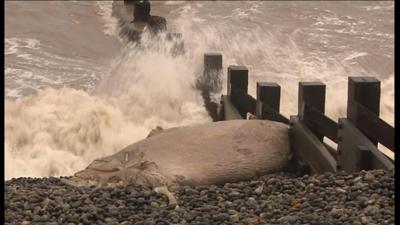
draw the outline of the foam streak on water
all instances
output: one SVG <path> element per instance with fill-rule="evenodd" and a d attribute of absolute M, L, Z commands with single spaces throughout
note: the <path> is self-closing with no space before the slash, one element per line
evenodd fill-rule
<path fill-rule="evenodd" d="M 141 47 L 118 38 L 119 24 L 128 24 L 131 19 L 130 11 L 122 8 L 124 2 L 52 1 L 44 3 L 35 1 L 22 3 L 6 1 L 6 11 L 5 70 L 6 74 L 5 133 L 6 178 L 28 176 L 72 175 L 96 158 L 111 154 L 132 143 L 145 137 L 149 131 L 159 125 L 165 128 L 206 122 L 211 120 L 202 105 L 201 97 L 194 87 L 195 80 L 201 74 L 203 54 L 210 51 L 223 53 L 224 89 L 222 93 L 226 92 L 226 68 L 230 65 L 246 65 L 249 69 L 249 93 L 255 97 L 256 81 L 278 82 L 281 86 L 281 112 L 287 116 L 297 114 L 297 91 L 299 81 L 323 81 L 327 86 L 326 112 L 333 120 L 345 116 L 348 76 L 374 76 L 381 80 L 381 117 L 392 125 L 394 121 L 394 19 L 393 2 L 272 2 L 202 1 L 196 2 L 154 1 L 152 7 L 152 14 L 167 17 L 169 31 L 182 33 L 186 50 L 184 55 L 173 57 L 168 53 L 172 45 L 162 36 L 159 43 L 144 35 Z"/>

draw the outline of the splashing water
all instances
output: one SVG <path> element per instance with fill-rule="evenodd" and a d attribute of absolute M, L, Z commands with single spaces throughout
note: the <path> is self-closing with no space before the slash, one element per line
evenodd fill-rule
<path fill-rule="evenodd" d="M 40 91 L 35 95 L 13 100 L 6 100 L 6 163 L 7 177 L 24 176 L 43 176 L 72 174 L 78 170 L 83 168 L 94 159 L 111 154 L 134 142 L 143 138 L 156 126 L 161 126 L 165 128 L 201 123 L 210 121 L 202 104 L 202 100 L 193 86 L 195 77 L 192 65 L 185 63 L 184 57 L 173 58 L 167 51 L 160 51 L 160 48 L 144 48 L 140 49 L 134 44 L 130 44 L 114 61 L 108 77 L 104 77 L 102 81 L 94 91 L 92 95 L 86 92 L 69 88 L 54 89 L 48 88 Z M 146 43 L 150 38 L 145 34 L 141 43 Z M 159 47 L 168 45 L 161 42 Z M 156 61 L 158 66 L 152 66 Z"/>
<path fill-rule="evenodd" d="M 152 14 L 167 17 L 169 31 L 182 33 L 185 44 L 185 54 L 174 57 L 169 53 L 174 43 L 166 40 L 164 33 L 156 43 L 151 37 L 143 35 L 141 45 L 126 42 L 118 36 L 118 21 L 131 19 L 122 2 L 75 2 L 25 3 L 24 7 L 15 2 L 6 2 L 6 60 L 5 139 L 6 179 L 23 176 L 49 176 L 70 175 L 83 168 L 94 159 L 114 153 L 127 145 L 143 138 L 158 125 L 164 128 L 202 123 L 211 121 L 204 108 L 200 93 L 194 88 L 196 79 L 202 73 L 203 53 L 208 52 L 221 52 L 223 56 L 224 90 L 215 97 L 226 92 L 226 69 L 228 65 L 246 65 L 249 69 L 249 93 L 255 97 L 256 81 L 278 82 L 281 86 L 281 111 L 286 116 L 295 115 L 297 110 L 297 82 L 319 80 L 325 83 L 327 88 L 326 114 L 333 119 L 345 116 L 348 76 L 373 75 L 382 81 L 381 117 L 390 124 L 394 124 L 394 110 L 393 9 L 390 2 L 343 2 L 339 4 L 316 2 L 176 2 L 153 2 Z M 56 17 L 58 23 L 45 26 L 29 23 L 29 16 L 41 17 L 34 12 L 47 7 L 45 18 Z M 40 34 L 49 33 L 55 25 L 63 34 L 56 40 Z M 92 29 L 91 33 L 85 33 L 84 29 Z M 20 14 L 26 10 L 32 14 Z M 63 23 L 68 30 L 58 25 Z M 36 27 L 31 29 L 23 26 Z"/>

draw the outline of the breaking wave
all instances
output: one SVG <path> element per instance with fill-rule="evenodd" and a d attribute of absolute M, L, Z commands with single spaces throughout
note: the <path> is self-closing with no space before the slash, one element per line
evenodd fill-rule
<path fill-rule="evenodd" d="M 162 34 L 158 42 L 154 42 L 149 36 L 143 35 L 142 45 L 126 42 L 118 36 L 119 29 L 117 21 L 130 18 L 118 5 L 108 1 L 87 2 L 78 1 L 74 2 L 56 2 L 45 7 L 64 7 L 71 15 L 78 12 L 93 12 L 100 18 L 95 24 L 84 24 L 88 19 L 80 14 L 79 25 L 101 31 L 103 36 L 83 34 L 79 45 L 63 45 L 39 36 L 17 35 L 18 27 L 6 27 L 5 54 L 6 60 L 5 139 L 6 179 L 23 176 L 33 177 L 70 175 L 86 166 L 94 159 L 114 153 L 125 146 L 143 138 L 157 125 L 164 128 L 203 123 L 211 120 L 203 106 L 202 98 L 194 86 L 196 79 L 202 72 L 203 54 L 210 51 L 223 53 L 224 89 L 221 93 L 226 93 L 226 67 L 235 64 L 246 65 L 249 69 L 249 93 L 255 97 L 256 81 L 276 82 L 281 85 L 281 112 L 287 116 L 297 114 L 297 91 L 299 81 L 323 81 L 327 88 L 326 109 L 328 116 L 334 119 L 346 116 L 347 84 L 348 76 L 375 75 L 382 81 L 381 117 L 390 124 L 394 125 L 394 85 L 393 34 L 391 21 L 386 27 L 374 24 L 376 16 L 392 16 L 391 6 L 379 3 L 353 3 L 370 5 L 353 6 L 342 3 L 344 8 L 353 7 L 363 18 L 341 16 L 338 4 L 328 5 L 313 2 L 313 7 L 296 3 L 286 4 L 282 2 L 179 2 L 171 1 L 154 3 L 154 11 L 167 18 L 169 31 L 182 33 L 186 51 L 183 55 L 173 56 L 169 53 L 174 44 Z M 6 19 L 18 11 L 10 2 L 6 2 Z M 297 18 L 298 24 L 293 24 L 293 20 L 277 19 L 283 13 L 289 13 L 286 18 Z M 65 23 L 75 24 L 68 17 Z M 51 49 L 61 49 L 57 54 Z M 92 41 L 98 44 L 89 46 Z M 42 3 L 23 3 L 36 5 Z M 82 42 L 89 47 L 84 48 Z"/>

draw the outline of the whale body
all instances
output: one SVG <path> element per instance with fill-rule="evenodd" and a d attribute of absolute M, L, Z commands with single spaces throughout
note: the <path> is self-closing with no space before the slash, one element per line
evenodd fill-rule
<path fill-rule="evenodd" d="M 134 184 L 153 187 L 176 184 L 197 185 L 220 184 L 249 179 L 253 177 L 279 171 L 284 168 L 290 158 L 289 134 L 287 125 L 273 121 L 263 120 L 230 120 L 203 124 L 194 126 L 173 128 L 160 131 L 151 135 L 145 139 L 130 145 L 110 156 L 95 160 L 85 169 L 76 173 L 72 179 L 77 182 L 93 185 L 121 184 L 120 185 Z"/>

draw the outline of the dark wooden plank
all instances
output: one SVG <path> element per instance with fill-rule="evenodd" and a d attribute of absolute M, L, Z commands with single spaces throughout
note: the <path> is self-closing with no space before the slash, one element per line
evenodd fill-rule
<path fill-rule="evenodd" d="M 288 119 L 273 108 L 268 105 L 264 105 L 263 103 L 259 103 L 258 101 L 258 104 L 260 104 L 262 111 L 262 117 L 258 119 L 265 119 L 274 121 L 279 122 L 285 123 L 286 124 L 290 124 L 290 123 L 289 119 Z"/>
<path fill-rule="evenodd" d="M 355 122 L 357 124 L 357 128 L 368 137 L 372 140 L 380 143 L 388 148 L 394 152 L 395 146 L 395 139 L 394 128 L 381 119 L 373 112 L 359 103 L 355 103 L 356 110 L 359 112 Z"/>
<path fill-rule="evenodd" d="M 337 143 L 337 138 L 338 126 L 336 122 L 332 120 L 310 105 L 306 103 L 303 103 L 303 117 L 302 122 L 306 124 L 311 130 L 315 132 L 321 136 L 325 136 L 327 137 L 336 143 Z"/>
<path fill-rule="evenodd" d="M 310 129 L 308 128 L 300 121 L 298 116 L 291 116 L 290 119 L 291 126 L 290 129 L 290 137 L 292 149 L 299 157 L 311 167 L 312 171 L 317 173 L 330 172 L 336 172 L 336 168 L 337 166 L 335 158 L 332 156 L 326 148 Z"/>
<path fill-rule="evenodd" d="M 223 94 L 222 99 L 224 115 L 224 120 L 230 120 L 243 119 L 240 114 L 237 110 L 232 104 L 229 97 L 230 96 L 224 95 Z"/>
<path fill-rule="evenodd" d="M 373 169 L 379 169 L 392 170 L 394 167 L 393 162 L 390 160 L 381 152 L 376 147 L 361 131 L 354 126 L 350 120 L 343 118 L 339 118 L 338 147 L 338 158 L 337 156 L 338 164 L 342 169 L 349 173 L 357 172 L 362 169 L 362 163 L 366 164 L 371 163 Z M 359 146 L 363 146 L 369 149 L 374 157 L 372 162 L 361 162 L 361 155 Z"/>

